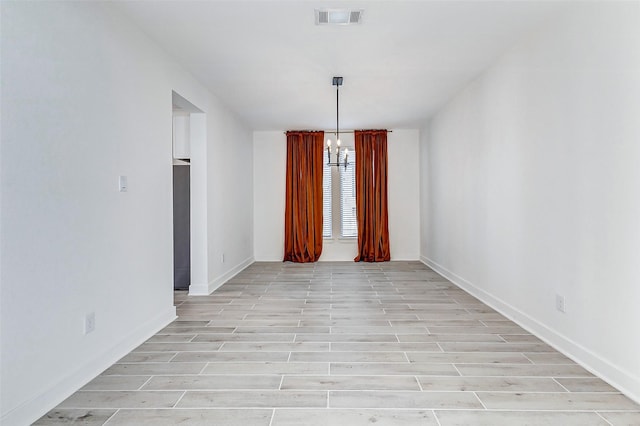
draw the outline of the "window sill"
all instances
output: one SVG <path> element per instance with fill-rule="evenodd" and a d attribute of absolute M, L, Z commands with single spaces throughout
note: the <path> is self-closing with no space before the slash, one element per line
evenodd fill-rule
<path fill-rule="evenodd" d="M 340 237 L 336 238 L 332 237 L 330 238 L 323 238 L 323 242 L 326 243 L 333 244 L 331 243 L 345 244 L 357 242 L 357 237 Z"/>

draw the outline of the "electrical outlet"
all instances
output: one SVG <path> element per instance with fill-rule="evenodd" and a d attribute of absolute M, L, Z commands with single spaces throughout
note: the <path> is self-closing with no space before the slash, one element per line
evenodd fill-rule
<path fill-rule="evenodd" d="M 557 294 L 556 295 L 556 309 L 560 312 L 564 313 L 566 312 L 565 297 L 561 295 Z"/>
<path fill-rule="evenodd" d="M 85 318 L 84 334 L 88 334 L 94 331 L 95 329 L 95 312 L 90 312 L 92 313 L 87 314 Z"/>

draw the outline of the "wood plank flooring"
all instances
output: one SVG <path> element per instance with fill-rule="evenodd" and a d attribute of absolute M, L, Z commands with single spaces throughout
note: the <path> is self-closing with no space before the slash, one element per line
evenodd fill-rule
<path fill-rule="evenodd" d="M 179 318 L 41 418 L 36 425 L 71 424 L 100 425 L 275 425 L 424 425 L 443 426 L 466 425 L 614 425 L 640 425 L 640 407 L 615 389 L 419 262 L 358 263 L 348 262 L 318 264 L 254 263 L 211 295 L 196 298 L 177 291 L 175 297 Z"/>

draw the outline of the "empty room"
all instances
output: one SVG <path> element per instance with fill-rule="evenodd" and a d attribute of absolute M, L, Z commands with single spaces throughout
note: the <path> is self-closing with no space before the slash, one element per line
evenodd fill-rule
<path fill-rule="evenodd" d="M 199 0 L 0 1 L 0 425 L 349 425 L 567 425 L 640 426 L 640 1 L 557 0 L 239 1 Z"/>

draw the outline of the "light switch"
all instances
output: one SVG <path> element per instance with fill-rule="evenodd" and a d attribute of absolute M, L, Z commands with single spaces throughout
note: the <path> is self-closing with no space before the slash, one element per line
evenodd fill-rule
<path fill-rule="evenodd" d="M 128 183 L 127 176 L 119 176 L 119 192 L 127 192 L 128 188 Z"/>

